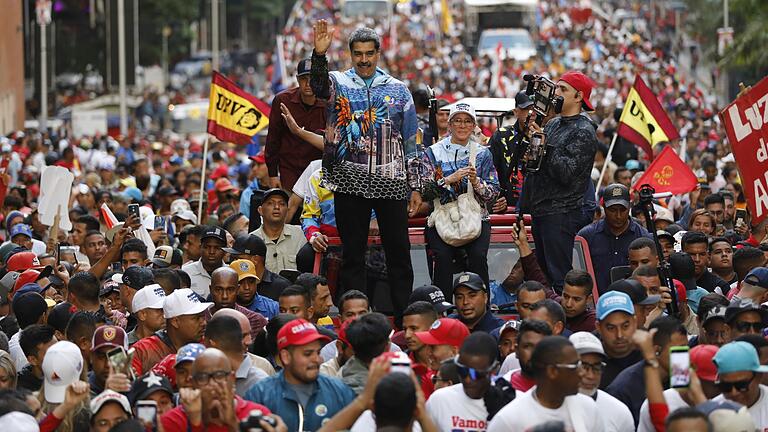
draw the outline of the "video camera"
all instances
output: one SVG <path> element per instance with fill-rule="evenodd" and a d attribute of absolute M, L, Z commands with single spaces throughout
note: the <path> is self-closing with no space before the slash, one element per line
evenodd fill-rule
<path fill-rule="evenodd" d="M 557 113 L 561 113 L 564 100 L 562 96 L 555 96 L 556 86 L 554 82 L 545 77 L 537 75 L 524 75 L 523 79 L 527 82 L 525 93 L 533 99 L 533 112 L 536 114 L 534 120 L 538 125 L 542 125 L 544 120 L 551 111 Z M 526 171 L 535 172 L 541 168 L 546 152 L 546 148 L 545 135 L 542 133 L 532 135 L 529 141 L 524 138 L 522 144 L 519 148 L 518 154 L 523 153 L 526 158 Z M 521 130 L 527 131 L 530 120 L 530 114 L 526 120 L 525 124 Z"/>

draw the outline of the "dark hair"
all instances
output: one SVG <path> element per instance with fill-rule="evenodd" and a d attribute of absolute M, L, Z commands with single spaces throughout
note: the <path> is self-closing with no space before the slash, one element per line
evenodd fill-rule
<path fill-rule="evenodd" d="M 212 317 L 208 322 L 205 329 L 205 338 L 216 342 L 218 348 L 227 353 L 242 353 L 243 348 L 241 327 L 238 320 L 232 316 L 222 315 Z"/>
<path fill-rule="evenodd" d="M 90 313 L 88 312 L 80 311 L 73 314 L 66 328 L 65 336 L 70 342 L 77 343 L 78 339 L 85 338 L 91 340 L 96 329 L 97 320 L 95 314 Z"/>
<path fill-rule="evenodd" d="M 713 427 L 706 414 L 693 407 L 686 406 L 686 407 L 679 408 L 671 412 L 665 420 L 665 430 L 670 430 L 672 423 L 682 420 L 695 419 L 700 419 L 707 424 L 708 431 L 712 431 Z"/>
<path fill-rule="evenodd" d="M 289 322 L 295 320 L 296 316 L 292 314 L 282 313 L 275 316 L 271 319 L 269 321 L 265 328 L 266 330 L 266 337 L 264 341 L 265 346 L 263 347 L 266 355 L 275 356 L 277 353 L 277 335 L 280 329 Z"/>
<path fill-rule="evenodd" d="M 418 315 L 426 315 L 431 322 L 437 321 L 438 317 L 433 305 L 426 301 L 416 301 L 407 306 L 403 313 L 403 317 L 407 316 Z"/>
<path fill-rule="evenodd" d="M 3 202 L 3 206 L 12 210 L 18 210 L 25 205 L 21 198 L 13 195 L 6 195 Z"/>
<path fill-rule="evenodd" d="M 308 308 L 312 305 L 312 300 L 310 297 L 309 291 L 301 285 L 293 284 L 283 289 L 283 290 L 279 296 L 279 298 L 295 296 L 302 296 L 305 300 L 305 307 Z"/>
<path fill-rule="evenodd" d="M 451 358 L 445 360 L 441 362 L 438 372 L 444 380 L 450 380 L 451 384 L 457 384 L 461 382 L 461 380 L 458 374 L 456 363 Z"/>
<path fill-rule="evenodd" d="M 183 228 L 179 234 L 179 245 L 183 245 L 185 243 L 188 236 L 194 236 L 198 237 L 202 236 L 204 230 L 204 226 L 200 225 L 188 225 Z"/>
<path fill-rule="evenodd" d="M 22 329 L 19 338 L 19 344 L 25 356 L 38 356 L 39 352 L 38 345 L 44 344 L 50 341 L 54 336 L 55 331 L 51 326 L 40 324 L 34 324 Z"/>
<path fill-rule="evenodd" d="M 530 281 L 525 281 L 518 287 L 517 292 L 518 297 L 521 291 L 526 291 L 533 292 L 544 291 L 545 289 L 544 285 L 537 281 L 533 280 L 528 280 Z"/>
<path fill-rule="evenodd" d="M 651 239 L 646 237 L 639 237 L 632 241 L 629 245 L 628 250 L 638 250 L 646 248 L 649 248 L 654 256 L 657 256 L 657 251 L 655 246 L 655 242 Z"/>
<path fill-rule="evenodd" d="M 86 239 L 91 236 L 96 235 L 98 235 L 102 237 L 105 237 L 103 233 L 101 231 L 97 230 L 89 230 L 86 234 L 84 238 L 85 239 Z"/>
<path fill-rule="evenodd" d="M 303 287 L 309 292 L 310 300 L 314 300 L 317 294 L 317 289 L 318 285 L 328 285 L 328 281 L 326 277 L 305 272 L 300 274 L 296 279 L 294 283 Z"/>
<path fill-rule="evenodd" d="M 389 335 L 391 331 L 391 327 L 389 321 L 384 315 L 374 312 L 375 313 L 366 314 L 353 321 L 347 328 L 346 336 L 349 343 L 352 347 L 357 358 L 366 364 L 370 363 L 373 359 L 385 352 L 389 349 Z"/>
<path fill-rule="evenodd" d="M 170 293 L 181 288 L 181 279 L 178 274 L 174 269 L 164 268 L 160 268 L 158 269 L 153 269 L 152 272 L 155 283 L 159 284 L 163 289 L 170 288 Z"/>
<path fill-rule="evenodd" d="M 19 298 L 18 302 L 24 297 L 30 297 L 30 303 L 26 305 L 28 307 L 20 308 L 17 310 L 14 311 L 20 330 L 30 325 L 38 323 L 39 319 L 47 312 L 47 306 L 42 295 L 36 292 L 28 292 L 15 296 Z M 32 302 L 31 297 L 37 297 L 37 299 Z"/>
<path fill-rule="evenodd" d="M 552 318 L 554 322 L 562 322 L 564 326 L 566 320 L 566 316 L 563 307 L 557 302 L 551 299 L 546 299 L 535 303 L 531 308 L 532 312 L 539 309 L 546 309 L 548 316 Z"/>
<path fill-rule="evenodd" d="M 236 234 L 229 231 L 232 224 L 242 217 L 246 216 L 242 213 L 237 212 L 231 215 L 226 218 L 221 224 L 223 229 L 229 232 L 233 235 Z"/>
<path fill-rule="evenodd" d="M 21 412 L 30 415 L 35 415 L 28 406 L 22 389 L 13 390 L 9 389 L 4 390 L 0 390 L 0 417 L 13 412 Z"/>
<path fill-rule="evenodd" d="M 121 249 L 121 256 L 128 252 L 137 252 L 141 254 L 145 260 L 147 257 L 147 247 L 142 240 L 136 238 L 126 239 Z"/>
<path fill-rule="evenodd" d="M 429 95 L 427 90 L 421 88 L 415 90 L 411 93 L 415 106 L 419 108 L 429 108 Z"/>
<path fill-rule="evenodd" d="M 99 299 L 100 283 L 97 277 L 93 274 L 89 272 L 77 272 L 70 280 L 68 287 L 69 292 L 73 294 L 78 300 L 89 305 L 99 304 Z"/>
<path fill-rule="evenodd" d="M 714 244 L 717 243 L 723 242 L 728 243 L 728 245 L 732 247 L 731 243 L 730 242 L 727 238 L 723 237 L 713 237 L 709 242 L 709 252 L 711 253 L 713 249 Z"/>
<path fill-rule="evenodd" d="M 86 232 L 91 231 L 100 231 L 100 224 L 98 220 L 94 217 L 86 214 L 81 216 L 76 219 L 75 223 L 85 224 L 86 228 Z"/>
<path fill-rule="evenodd" d="M 216 211 L 217 218 L 221 218 L 221 216 L 224 212 L 229 211 L 233 211 L 235 210 L 233 206 L 229 203 L 224 203 L 220 205 Z M 220 225 L 224 223 L 222 222 L 224 221 L 220 222 Z"/>
<path fill-rule="evenodd" d="M 561 336 L 545 336 L 534 348 L 531 358 L 530 363 L 534 378 L 540 378 L 548 366 L 559 363 L 563 349 L 569 346 L 573 346 L 569 340 Z"/>
<path fill-rule="evenodd" d="M 681 244 L 683 251 L 689 244 L 698 244 L 702 243 L 708 246 L 708 238 L 706 234 L 699 232 L 689 231 L 682 235 Z"/>
<path fill-rule="evenodd" d="M 53 307 L 53 308 L 48 315 L 47 320 L 47 324 L 63 334 L 65 333 L 66 327 L 73 313 L 71 310 L 72 306 L 69 302 L 62 302 Z"/>
<path fill-rule="evenodd" d="M 404 428 L 411 424 L 417 400 L 416 391 L 413 380 L 406 374 L 400 372 L 396 372 L 385 375 L 381 380 L 376 387 L 374 397 L 374 406 L 373 410 L 377 427 L 394 426 Z"/>
<path fill-rule="evenodd" d="M 659 277 L 658 269 L 654 266 L 645 264 L 646 265 L 640 265 L 632 274 L 632 278 L 638 277 Z"/>
<path fill-rule="evenodd" d="M 188 273 L 180 269 L 175 269 L 174 271 L 176 272 L 179 277 L 180 281 L 180 286 L 185 287 L 190 287 L 191 285 L 191 279 Z"/>
<path fill-rule="evenodd" d="M 361 27 L 353 31 L 349 36 L 348 43 L 350 51 L 352 51 L 353 44 L 359 42 L 373 42 L 376 51 L 380 51 L 380 39 L 376 31 L 370 28 L 365 27 Z"/>
<path fill-rule="evenodd" d="M 720 203 L 718 204 L 724 205 L 725 204 L 723 196 L 718 193 L 716 194 L 711 194 L 704 198 L 704 205 L 705 207 L 711 204 L 715 204 Z"/>
<path fill-rule="evenodd" d="M 728 299 L 724 296 L 717 293 L 710 293 L 700 298 L 697 313 L 698 318 L 703 321 L 708 313 L 717 306 L 722 306 L 727 307 L 729 303 Z"/>
<path fill-rule="evenodd" d="M 763 252 L 760 249 L 749 246 L 745 246 L 735 250 L 732 259 L 734 271 L 737 273 L 739 280 L 743 280 L 749 272 L 755 267 L 762 264 L 765 259 Z"/>
<path fill-rule="evenodd" d="M 552 330 L 546 322 L 539 320 L 530 319 L 526 319 L 521 322 L 520 328 L 517 335 L 517 343 L 519 344 L 522 337 L 524 333 L 531 332 L 537 333 L 546 336 L 552 336 Z"/>
<path fill-rule="evenodd" d="M 588 272 L 576 269 L 571 269 L 565 276 L 564 280 L 565 284 L 572 286 L 581 287 L 585 289 L 585 293 L 587 296 L 591 294 L 594 283 L 592 276 Z"/>
<path fill-rule="evenodd" d="M 670 316 L 661 316 L 652 321 L 649 327 L 649 331 L 653 329 L 657 329 L 657 331 L 653 337 L 653 343 L 656 345 L 663 346 L 668 345 L 673 334 L 677 333 L 687 337 L 687 331 L 680 321 Z"/>
<path fill-rule="evenodd" d="M 763 337 L 759 335 L 753 334 L 745 334 L 735 339 L 734 341 L 741 341 L 746 342 L 750 344 L 759 352 L 760 348 L 768 347 L 768 341 Z"/>
<path fill-rule="evenodd" d="M 465 338 L 459 350 L 459 355 L 476 356 L 484 356 L 488 361 L 489 365 L 494 363 L 498 357 L 498 343 L 494 337 L 485 332 L 474 332 Z"/>
<path fill-rule="evenodd" d="M 370 309 L 370 301 L 367 295 L 362 292 L 358 290 L 354 290 L 345 291 L 340 298 L 338 307 L 340 312 L 343 313 L 344 311 L 344 305 L 346 301 L 356 299 L 365 300 L 368 304 Z"/>

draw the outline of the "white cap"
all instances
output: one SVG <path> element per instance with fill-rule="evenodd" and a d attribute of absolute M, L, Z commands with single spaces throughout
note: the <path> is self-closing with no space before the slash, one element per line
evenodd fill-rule
<path fill-rule="evenodd" d="M 109 402 L 117 402 L 127 414 L 131 415 L 131 409 L 130 404 L 126 396 L 111 390 L 105 390 L 91 400 L 90 407 L 92 415 L 96 415 L 102 407 L 105 404 Z"/>
<path fill-rule="evenodd" d="M 453 105 L 451 108 L 449 115 L 449 121 L 456 115 L 462 113 L 467 114 L 476 122 L 477 120 L 474 107 L 469 104 L 464 102 L 460 102 Z"/>
<path fill-rule="evenodd" d="M 175 290 L 173 293 L 165 297 L 165 301 L 163 307 L 164 313 L 164 317 L 168 319 L 183 315 L 195 315 L 204 311 L 214 305 L 210 302 L 201 302 L 197 294 L 189 288 Z"/>
<path fill-rule="evenodd" d="M 186 199 L 181 198 L 173 201 L 170 207 L 172 216 L 176 214 L 186 210 L 191 210 L 191 207 L 189 203 Z"/>
<path fill-rule="evenodd" d="M 588 332 L 582 331 L 571 334 L 569 340 L 574 346 L 579 355 L 588 354 L 598 354 L 605 357 L 605 353 L 601 341 L 596 336 Z"/>
<path fill-rule="evenodd" d="M 50 403 L 63 403 L 67 386 L 79 379 L 83 368 L 83 358 L 79 347 L 73 343 L 68 341 L 59 341 L 53 345 L 47 350 L 43 360 L 42 367 L 44 378 L 44 389 L 46 401 Z"/>
<path fill-rule="evenodd" d="M 39 427 L 38 423 L 34 417 L 28 414 L 16 411 L 0 416 L 0 430 L 5 430 L 17 432 L 39 432 Z"/>
<path fill-rule="evenodd" d="M 132 311 L 135 313 L 141 310 L 149 308 L 154 309 L 162 309 L 164 304 L 165 297 L 165 293 L 162 287 L 158 284 L 151 284 L 137 291 L 132 300 Z"/>
<path fill-rule="evenodd" d="M 190 210 L 184 210 L 174 214 L 173 218 L 176 218 L 185 220 L 190 221 L 194 224 L 197 224 L 197 218 L 195 214 L 195 213 Z"/>
<path fill-rule="evenodd" d="M 671 223 L 675 223 L 674 217 L 672 211 L 668 209 L 654 204 L 654 209 L 655 207 L 656 213 L 655 220 L 660 221 L 658 220 L 663 220 L 667 221 Z"/>

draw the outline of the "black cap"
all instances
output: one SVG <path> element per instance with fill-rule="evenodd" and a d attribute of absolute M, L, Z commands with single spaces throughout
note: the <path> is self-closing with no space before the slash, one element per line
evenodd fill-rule
<path fill-rule="evenodd" d="M 274 195 L 278 195 L 284 198 L 287 203 L 289 201 L 289 197 L 288 193 L 283 190 L 279 188 L 273 188 L 266 191 L 263 197 L 262 202 L 266 202 L 268 198 L 269 198 Z"/>
<path fill-rule="evenodd" d="M 659 239 L 664 238 L 666 238 L 670 240 L 673 244 L 676 243 L 676 242 L 673 235 L 667 231 L 665 230 L 657 230 L 656 232 L 657 236 Z"/>
<path fill-rule="evenodd" d="M 108 295 L 113 292 L 119 292 L 119 285 L 115 280 L 109 279 L 103 283 L 101 288 L 99 292 L 99 297 L 102 297 Z"/>
<path fill-rule="evenodd" d="M 454 291 L 459 287 L 462 286 L 469 288 L 476 291 L 487 291 L 486 285 L 480 276 L 475 273 L 469 272 L 463 272 L 456 277 L 453 287 Z"/>
<path fill-rule="evenodd" d="M 738 299 L 731 301 L 731 302 L 726 309 L 725 314 L 725 321 L 729 324 L 735 320 L 741 313 L 752 311 L 758 312 L 761 318 L 763 327 L 768 326 L 768 310 L 760 306 L 749 299 L 743 298 L 745 299 Z"/>
<path fill-rule="evenodd" d="M 74 313 L 75 309 L 71 303 L 67 302 L 62 302 L 53 307 L 52 310 L 48 313 L 47 324 L 54 329 L 64 333 L 71 317 Z"/>
<path fill-rule="evenodd" d="M 433 285 L 425 285 L 416 288 L 412 291 L 409 297 L 408 303 L 411 304 L 417 301 L 425 301 L 432 304 L 438 314 L 442 314 L 447 311 L 455 307 L 454 305 L 446 301 L 444 294 L 439 288 Z"/>
<path fill-rule="evenodd" d="M 223 248 L 224 252 L 236 255 L 246 254 L 247 255 L 266 256 L 267 250 L 266 244 L 264 242 L 260 237 L 252 234 L 241 234 L 236 238 L 232 248 Z"/>
<path fill-rule="evenodd" d="M 716 305 L 707 313 L 702 322 L 702 325 L 706 325 L 709 322 L 715 319 L 720 319 L 725 320 L 726 312 L 727 307 L 720 305 Z"/>
<path fill-rule="evenodd" d="M 692 291 L 697 289 L 694 263 L 691 257 L 687 253 L 679 252 L 674 252 L 669 257 L 670 270 L 672 278 L 679 280 L 685 287 L 687 291 Z"/>
<path fill-rule="evenodd" d="M 145 267 L 133 266 L 128 268 L 121 274 L 116 274 L 113 276 L 113 280 L 119 283 L 126 285 L 131 288 L 138 290 L 155 282 L 153 276 L 151 269 Z"/>
<path fill-rule="evenodd" d="M 129 393 L 129 399 L 132 405 L 139 401 L 144 399 L 157 391 L 166 391 L 172 398 L 174 394 L 173 389 L 168 379 L 164 376 L 155 374 L 155 373 L 151 371 L 139 377 L 132 383 L 130 392 Z"/>
<path fill-rule="evenodd" d="M 208 226 L 205 230 L 201 236 L 201 242 L 208 238 L 214 238 L 220 240 L 225 245 L 227 244 L 226 233 L 224 229 L 220 227 Z"/>
<path fill-rule="evenodd" d="M 530 98 L 531 97 L 524 92 L 526 91 L 519 91 L 515 97 L 516 108 L 524 109 L 529 107 L 534 104 L 533 103 Z"/>
<path fill-rule="evenodd" d="M 300 60 L 297 66 L 297 76 L 301 76 L 310 74 L 311 72 L 311 58 L 307 58 Z"/>
<path fill-rule="evenodd" d="M 607 186 L 604 190 L 602 195 L 605 209 L 614 205 L 621 205 L 626 208 L 630 208 L 630 194 L 628 188 L 621 184 L 614 183 Z"/>
<path fill-rule="evenodd" d="M 167 187 L 162 187 L 157 191 L 157 195 L 160 196 L 173 196 L 180 195 L 180 194 L 174 187 L 170 186 L 165 186 Z"/>
<path fill-rule="evenodd" d="M 651 305 L 656 304 L 660 301 L 661 297 L 660 295 L 653 295 L 649 296 L 646 289 L 639 281 L 632 279 L 622 279 L 613 283 L 608 287 L 608 291 L 618 291 L 626 294 L 631 298 L 633 305 Z"/>
<path fill-rule="evenodd" d="M 25 317 L 41 317 L 47 311 L 48 307 L 46 302 L 42 295 L 36 292 L 28 292 L 21 295 L 14 296 L 11 305 L 12 309 L 18 314 L 23 311 Z"/>

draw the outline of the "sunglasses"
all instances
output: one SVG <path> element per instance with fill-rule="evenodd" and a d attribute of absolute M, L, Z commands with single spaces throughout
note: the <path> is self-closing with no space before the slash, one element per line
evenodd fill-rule
<path fill-rule="evenodd" d="M 493 364 L 486 369 L 477 369 L 466 366 L 460 363 L 457 355 L 453 361 L 457 368 L 457 372 L 460 378 L 463 380 L 470 376 L 472 381 L 475 381 L 484 379 L 491 375 L 498 365 L 498 360 L 495 360 Z"/>
<path fill-rule="evenodd" d="M 753 373 L 752 377 L 747 380 L 732 382 L 724 382 L 720 381 L 716 383 L 719 389 L 723 394 L 731 392 L 734 387 L 738 392 L 742 393 L 747 391 L 751 382 L 755 379 L 755 374 Z"/>
<path fill-rule="evenodd" d="M 754 322 L 740 321 L 735 324 L 736 329 L 741 332 L 746 332 L 750 331 L 750 329 L 757 333 L 761 332 L 763 328 L 763 324 L 760 322 Z"/>

